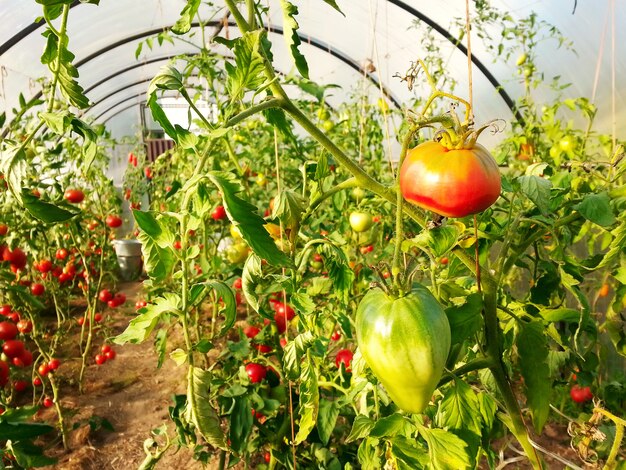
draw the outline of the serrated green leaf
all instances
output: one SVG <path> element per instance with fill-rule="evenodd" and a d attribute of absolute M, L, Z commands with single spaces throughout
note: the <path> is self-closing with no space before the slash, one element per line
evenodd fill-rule
<path fill-rule="evenodd" d="M 257 208 L 253 205 L 237 196 L 242 189 L 239 185 L 232 181 L 232 175 L 221 172 L 210 172 L 207 177 L 218 187 L 222 195 L 222 199 L 228 218 L 240 231 L 243 239 L 260 258 L 265 259 L 271 264 L 277 266 L 291 266 L 291 261 L 277 246 L 264 227 L 266 222 L 257 212 Z"/>
<path fill-rule="evenodd" d="M 67 112 L 40 112 L 38 114 L 40 118 L 45 124 L 48 128 L 54 132 L 59 135 L 63 135 L 68 129 L 70 125 L 71 119 Z"/>
<path fill-rule="evenodd" d="M 23 190 L 22 193 L 22 200 L 24 206 L 32 216 L 42 221 L 42 222 L 52 224 L 67 221 L 79 213 L 75 208 L 65 208 L 41 200 L 30 193 L 30 192 Z"/>
<path fill-rule="evenodd" d="M 128 342 L 136 344 L 144 342 L 165 314 L 178 314 L 181 300 L 178 295 L 171 293 L 165 293 L 163 296 L 156 298 L 155 301 L 142 308 L 137 316 L 131 320 L 125 331 L 113 339 L 114 343 L 122 345 Z"/>
<path fill-rule="evenodd" d="M 160 329 L 156 334 L 154 343 L 155 349 L 157 353 L 157 368 L 161 368 L 164 362 L 166 354 L 167 348 L 167 329 Z"/>
<path fill-rule="evenodd" d="M 625 218 L 623 212 L 620 216 L 620 224 L 610 232 L 613 238 L 609 250 L 604 256 L 601 262 L 597 265 L 596 269 L 599 269 L 608 266 L 617 260 L 626 244 L 626 216 Z"/>
<path fill-rule="evenodd" d="M 178 136 L 174 127 L 161 107 L 157 103 L 156 95 L 151 95 L 147 101 L 148 106 L 150 109 L 153 117 L 161 126 L 166 133 L 177 143 Z"/>
<path fill-rule="evenodd" d="M 251 412 L 252 407 L 247 395 L 239 396 L 233 398 L 234 404 L 230 416 L 230 433 L 229 431 L 230 445 L 234 451 L 240 452 L 247 447 L 247 440 L 252 428 L 253 420 Z"/>
<path fill-rule="evenodd" d="M 193 133 L 185 129 L 178 125 L 175 125 L 175 130 L 178 137 L 177 142 L 179 146 L 183 149 L 192 149 L 196 147 L 198 143 L 198 137 Z"/>
<path fill-rule="evenodd" d="M 177 348 L 172 351 L 171 351 L 169 355 L 171 359 L 175 362 L 177 366 L 181 366 L 187 362 L 188 356 L 186 352 L 182 349 L 181 348 Z"/>
<path fill-rule="evenodd" d="M 574 209 L 580 213 L 584 218 L 598 225 L 605 227 L 613 225 L 616 221 L 616 219 L 612 208 L 610 204 L 610 199 L 608 193 L 604 192 L 596 194 L 587 194 L 580 203 L 574 206 Z"/>
<path fill-rule="evenodd" d="M 213 280 L 209 280 L 191 287 L 190 298 L 193 298 L 192 304 L 199 304 L 212 289 L 216 292 L 216 297 L 223 302 L 224 306 L 221 310 L 225 319 L 219 332 L 213 338 L 217 338 L 225 335 L 233 326 L 236 320 L 236 301 L 235 296 L 232 290 L 228 285 L 221 281 Z"/>
<path fill-rule="evenodd" d="M 404 436 L 397 436 L 390 439 L 391 449 L 390 453 L 394 461 L 393 463 L 398 470 L 416 470 L 426 468 L 429 462 L 428 453 L 426 449 L 417 441 L 414 439 L 410 439 Z"/>
<path fill-rule="evenodd" d="M 300 391 L 299 415 L 300 419 L 298 432 L 294 441 L 296 446 L 305 441 L 317 422 L 319 407 L 319 389 L 317 383 L 317 375 L 312 356 L 310 351 L 307 351 L 307 359 L 303 362 L 301 370 L 299 393 Z"/>
<path fill-rule="evenodd" d="M 262 85 L 265 80 L 264 71 L 264 58 L 261 52 L 261 41 L 265 34 L 265 30 L 259 30 L 246 33 L 240 38 L 236 39 L 232 47 L 235 57 L 235 66 L 229 62 L 224 63 L 228 76 L 226 86 L 232 101 L 238 101 L 248 89 L 256 91 Z"/>
<path fill-rule="evenodd" d="M 541 322 L 534 321 L 523 325 L 517 337 L 516 342 L 518 353 L 518 361 L 524 381 L 527 399 L 532 415 L 535 430 L 540 433 L 548 417 L 549 412 L 551 384 L 547 361 L 548 355 L 547 340 L 544 334 L 544 328 Z"/>
<path fill-rule="evenodd" d="M 324 399 L 321 399 L 319 403 L 319 411 L 317 421 L 317 430 L 320 440 L 325 447 L 327 445 L 334 429 L 340 412 L 340 407 L 337 401 Z"/>
<path fill-rule="evenodd" d="M 309 314 L 313 312 L 316 307 L 315 302 L 311 299 L 307 293 L 303 291 L 300 291 L 293 294 L 290 300 L 291 302 L 298 312 Z"/>
<path fill-rule="evenodd" d="M 303 207 L 302 199 L 300 195 L 290 190 L 282 190 L 274 200 L 274 206 L 272 214 L 272 218 L 278 218 L 286 228 L 292 229 L 296 229 L 299 225 L 302 217 Z"/>
<path fill-rule="evenodd" d="M 415 427 L 408 418 L 398 413 L 393 413 L 395 414 L 378 419 L 370 432 L 369 436 L 379 438 L 388 437 L 392 437 L 400 435 L 407 437 L 411 435 L 415 431 Z"/>
<path fill-rule="evenodd" d="M 534 175 L 525 175 L 517 178 L 518 183 L 519 182 L 522 193 L 528 197 L 539 209 L 543 215 L 549 215 L 550 193 L 552 186 L 551 181 Z"/>
<path fill-rule="evenodd" d="M 450 325 L 451 333 L 451 344 L 456 344 L 461 343 L 480 330 L 482 323 L 482 317 L 481 313 L 483 305 L 481 295 L 477 293 L 472 293 L 466 297 L 466 302 L 461 305 L 448 307 L 445 310 Z"/>
<path fill-rule="evenodd" d="M 426 250 L 436 257 L 441 257 L 456 245 L 460 234 L 458 228 L 454 225 L 438 227 L 430 230 L 423 230 L 414 238 L 404 242 L 402 247 L 403 251 L 408 251 L 409 247 L 416 246 L 422 250 Z"/>
<path fill-rule="evenodd" d="M 348 443 L 367 437 L 374 426 L 375 422 L 367 416 L 363 415 L 357 415 L 353 423 L 351 431 L 345 442 Z"/>
<path fill-rule="evenodd" d="M 43 449 L 35 445 L 29 441 L 14 441 L 10 440 L 6 444 L 7 451 L 14 456 L 17 464 L 22 468 L 32 468 L 41 467 L 57 463 L 57 459 L 48 457 L 43 454 Z"/>
<path fill-rule="evenodd" d="M 438 427 L 454 430 L 467 430 L 477 435 L 481 434 L 480 415 L 480 405 L 477 396 L 470 386 L 460 380 L 455 379 L 452 385 L 446 392 L 443 399 L 440 403 L 437 415 L 437 423 Z"/>
<path fill-rule="evenodd" d="M 208 444 L 225 450 L 228 449 L 225 437 L 220 426 L 221 424 L 216 412 L 211 403 L 209 391 L 211 383 L 211 373 L 198 367 L 193 367 L 189 377 L 187 406 L 186 413 L 188 421 L 194 425 Z"/>
<path fill-rule="evenodd" d="M 348 260 L 344 252 L 334 245 L 324 244 L 321 249 L 326 269 L 327 269 L 329 278 L 332 280 L 335 293 L 341 302 L 348 303 L 350 299 L 350 293 L 355 277 L 354 271 L 350 268 Z"/>
<path fill-rule="evenodd" d="M 283 34 L 287 47 L 298 70 L 303 77 L 308 79 L 309 72 L 308 65 L 305 58 L 298 49 L 301 43 L 300 38 L 297 33 L 299 26 L 295 18 L 298 14 L 298 8 L 287 0 L 281 0 L 280 2 L 283 14 Z"/>
<path fill-rule="evenodd" d="M 242 290 L 247 304 L 258 313 L 259 307 L 259 299 L 256 290 L 256 286 L 259 284 L 263 277 L 261 260 L 258 256 L 254 255 L 249 256 L 245 262 L 242 274 Z"/>
<path fill-rule="evenodd" d="M 315 341 L 315 337 L 311 331 L 307 331 L 297 336 L 285 346 L 284 351 L 283 359 L 285 374 L 288 378 L 295 380 L 300 376 L 301 358 L 308 349 Z"/>
<path fill-rule="evenodd" d="M 427 443 L 431 467 L 438 470 L 462 470 L 471 468 L 471 460 L 467 450 L 467 444 L 453 433 L 440 429 L 431 429 L 424 427 L 419 427 L 420 433 Z"/>
<path fill-rule="evenodd" d="M 191 28 L 192 23 L 195 16 L 201 3 L 201 0 L 187 0 L 187 3 L 181 12 L 180 17 L 172 27 L 171 29 L 174 33 L 179 35 L 187 33 Z"/>

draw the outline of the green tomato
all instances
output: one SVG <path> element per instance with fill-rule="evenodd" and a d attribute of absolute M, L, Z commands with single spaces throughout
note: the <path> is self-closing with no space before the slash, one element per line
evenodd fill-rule
<path fill-rule="evenodd" d="M 383 385 L 391 398 L 400 409 L 410 413 L 420 413 L 426 408 L 442 375 L 450 349 L 451 337 L 450 327 L 444 310 L 427 288 L 418 283 L 410 294 L 397 299 L 389 296 L 379 289 L 369 290 L 358 306 L 355 325 L 358 345 L 363 357 L 375 375 Z"/>
<path fill-rule="evenodd" d="M 330 118 L 330 114 L 328 110 L 325 108 L 320 108 L 317 113 L 317 115 L 320 121 L 325 121 L 329 119 Z"/>
<path fill-rule="evenodd" d="M 559 142 L 559 147 L 562 151 L 567 152 L 571 152 L 575 149 L 576 145 L 576 141 L 574 137 L 570 135 L 567 135 L 562 138 Z"/>
<path fill-rule="evenodd" d="M 561 153 L 561 151 L 559 147 L 557 146 L 552 146 L 549 151 L 549 153 L 550 157 L 554 159 L 558 157 Z"/>
<path fill-rule="evenodd" d="M 520 66 L 526 63 L 527 59 L 527 54 L 525 53 L 523 53 L 519 56 L 518 57 L 516 63 L 517 66 Z"/>
<path fill-rule="evenodd" d="M 331 131 L 334 127 L 334 125 L 333 121 L 329 120 L 326 120 L 322 122 L 322 126 L 325 131 L 327 132 Z"/>
<path fill-rule="evenodd" d="M 249 248 L 248 250 L 248 245 L 244 242 L 236 242 L 226 249 L 226 256 L 229 262 L 234 264 L 238 264 L 243 262 L 247 259 Z"/>
<path fill-rule="evenodd" d="M 360 187 L 356 187 L 351 191 L 350 195 L 352 199 L 358 203 L 359 202 L 365 198 L 367 194 L 365 190 Z"/>
<path fill-rule="evenodd" d="M 349 217 L 350 225 L 353 231 L 358 233 L 367 231 L 371 227 L 373 222 L 370 214 L 363 212 L 352 212 Z"/>

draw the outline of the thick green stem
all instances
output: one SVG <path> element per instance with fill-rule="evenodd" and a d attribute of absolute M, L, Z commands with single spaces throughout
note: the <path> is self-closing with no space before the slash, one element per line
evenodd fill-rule
<path fill-rule="evenodd" d="M 531 445 L 528 434 L 528 430 L 524 421 L 520 407 L 512 388 L 504 365 L 502 361 L 502 338 L 497 316 L 497 290 L 495 282 L 491 279 L 489 281 L 483 280 L 484 296 L 484 307 L 483 311 L 485 327 L 485 335 L 487 356 L 494 362 L 489 368 L 493 375 L 497 386 L 502 396 L 507 413 L 511 421 L 511 430 L 524 450 L 534 469 L 543 469 L 540 458 L 535 448 Z"/>
<path fill-rule="evenodd" d="M 67 428 L 65 422 L 62 409 L 60 402 L 60 397 L 58 384 L 57 384 L 54 376 L 51 372 L 48 377 L 53 393 L 53 400 L 57 412 L 58 420 L 59 430 L 61 434 L 63 446 L 65 450 L 69 449 Z"/>
<path fill-rule="evenodd" d="M 446 373 L 438 383 L 438 388 L 451 381 L 456 377 L 461 377 L 464 375 L 474 371 L 493 367 L 495 365 L 495 361 L 490 357 L 480 357 L 482 358 L 477 358 L 465 364 L 450 372 Z"/>
<path fill-rule="evenodd" d="M 61 27 L 57 33 L 52 24 L 48 23 L 48 26 L 58 39 L 58 47 L 57 56 L 54 63 L 55 70 L 53 72 L 54 76 L 51 88 L 50 100 L 47 107 L 47 112 L 52 112 L 54 108 L 54 98 L 57 85 L 58 85 L 60 72 L 62 54 L 65 48 L 64 43 L 64 38 L 66 34 L 67 21 L 69 14 L 70 4 L 64 4 L 61 19 Z"/>

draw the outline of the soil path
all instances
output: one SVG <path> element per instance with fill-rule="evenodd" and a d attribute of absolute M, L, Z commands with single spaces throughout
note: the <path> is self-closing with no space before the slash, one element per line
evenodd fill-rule
<path fill-rule="evenodd" d="M 99 366 L 94 363 L 90 365 L 86 375 L 84 395 L 78 394 L 76 387 L 68 385 L 63 389 L 61 401 L 73 426 L 78 426 L 70 434 L 70 452 L 56 451 L 59 463 L 45 469 L 80 470 L 124 470 L 137 469 L 145 457 L 143 442 L 151 436 L 151 430 L 167 422 L 171 434 L 174 429 L 167 414 L 174 394 L 185 392 L 184 368 L 176 366 L 172 360 L 166 359 L 161 369 L 156 369 L 157 361 L 152 338 L 141 344 L 135 345 L 113 346 L 117 354 L 116 359 Z M 144 295 L 140 282 L 119 284 L 118 291 L 126 294 L 127 300 L 124 306 L 113 311 L 108 309 L 106 322 L 112 336 L 121 333 L 135 314 L 134 303 Z M 170 448 L 157 467 L 172 470 L 202 468 L 187 449 L 176 450 Z M 90 427 L 88 422 L 97 423 L 103 418 L 113 425 L 114 432 L 100 426 L 96 430 Z M 53 424 L 57 418 L 51 408 L 40 417 Z M 78 360 L 68 359 L 67 369 L 78 367 Z M 102 342 L 101 338 L 96 344 L 98 349 Z M 169 345 L 168 349 L 173 349 L 176 345 Z M 52 449 L 46 454 L 53 455 Z"/>

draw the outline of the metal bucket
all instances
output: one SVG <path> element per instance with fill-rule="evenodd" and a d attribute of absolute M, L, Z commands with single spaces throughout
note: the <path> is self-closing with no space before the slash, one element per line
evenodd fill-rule
<path fill-rule="evenodd" d="M 113 240 L 113 245 L 116 253 L 119 269 L 119 275 L 122 280 L 127 281 L 137 280 L 141 276 L 143 265 L 141 249 L 141 244 L 138 240 L 132 239 L 123 239 L 121 240 Z"/>

